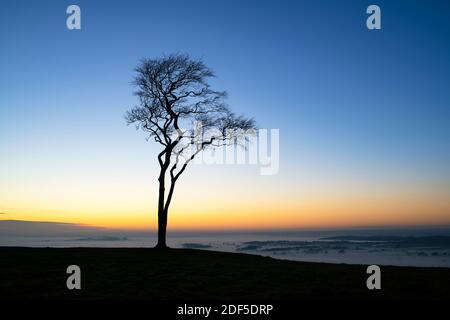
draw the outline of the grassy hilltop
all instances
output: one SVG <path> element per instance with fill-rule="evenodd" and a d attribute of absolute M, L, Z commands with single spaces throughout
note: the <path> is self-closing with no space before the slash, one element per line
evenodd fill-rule
<path fill-rule="evenodd" d="M 185 300 L 206 299 L 211 300 L 244 299 L 271 299 L 275 300 L 324 299 L 450 299 L 450 268 L 382 267 L 382 290 L 369 291 L 366 287 L 366 266 L 354 265 L 297 262 L 273 259 L 254 255 L 185 249 L 171 249 L 167 251 L 139 248 L 66 248 L 62 249 L 50 248 L 5 248 L 0 248 L 0 298 L 81 299 L 130 299 Z M 66 267 L 73 264 L 80 266 L 82 277 L 82 290 L 66 290 Z"/>

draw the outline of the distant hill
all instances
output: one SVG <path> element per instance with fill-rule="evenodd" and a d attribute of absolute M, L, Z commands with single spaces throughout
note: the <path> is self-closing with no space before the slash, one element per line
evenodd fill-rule
<path fill-rule="evenodd" d="M 7 220 L 0 220 L 0 237 L 37 237 L 70 236 L 85 235 L 99 232 L 103 230 L 102 228 L 79 224 L 54 222 L 38 221 Z"/>

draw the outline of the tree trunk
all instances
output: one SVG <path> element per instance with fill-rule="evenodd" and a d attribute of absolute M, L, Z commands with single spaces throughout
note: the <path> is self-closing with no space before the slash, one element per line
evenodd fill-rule
<path fill-rule="evenodd" d="M 160 249 L 164 249 L 168 248 L 166 242 L 167 217 L 168 211 L 164 209 L 165 187 L 165 171 L 162 171 L 159 180 L 159 189 L 158 212 L 158 240 L 157 244 L 155 248 Z"/>
<path fill-rule="evenodd" d="M 167 219 L 167 211 L 163 210 L 158 210 L 158 240 L 157 244 L 155 248 L 161 249 L 165 249 L 168 248 L 166 243 L 166 239 Z"/>

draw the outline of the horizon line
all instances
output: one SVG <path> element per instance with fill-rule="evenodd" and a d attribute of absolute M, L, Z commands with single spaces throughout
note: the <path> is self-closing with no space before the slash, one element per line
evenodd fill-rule
<path fill-rule="evenodd" d="M 205 228 L 172 228 L 167 231 L 169 232 L 184 232 L 207 233 L 236 233 L 247 232 L 251 233 L 278 232 L 303 232 L 326 231 L 353 230 L 392 229 L 450 229 L 450 224 L 409 224 L 407 225 L 391 224 L 385 225 L 358 225 L 354 226 L 350 225 L 346 226 L 334 226 L 312 227 L 294 227 L 256 228 L 213 228 L 209 229 Z M 98 231 L 109 231 L 122 232 L 126 231 L 130 232 L 156 232 L 158 228 L 154 227 L 147 228 L 139 227 L 111 227 L 99 225 L 95 225 L 80 223 L 53 221 L 6 219 L 0 219 L 0 223 L 5 222 L 43 223 L 63 225 L 78 227 L 89 229 L 98 229 Z"/>

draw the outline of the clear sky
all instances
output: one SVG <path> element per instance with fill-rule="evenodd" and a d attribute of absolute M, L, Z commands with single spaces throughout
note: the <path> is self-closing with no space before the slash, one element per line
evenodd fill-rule
<path fill-rule="evenodd" d="M 143 134 L 126 125 L 122 114 L 137 102 L 130 84 L 138 59 L 179 52 L 202 58 L 218 74 L 212 85 L 219 90 L 228 90 L 231 109 L 256 118 L 260 128 L 280 128 L 280 173 L 272 176 L 261 176 L 256 166 L 194 166 L 180 179 L 169 217 L 169 228 L 297 228 L 350 226 L 450 224 L 450 3 L 446 1 L 182 1 L 2 1 L 0 9 L 0 213 L 0 219 L 71 222 L 102 226 L 143 228 L 155 227 L 157 192 L 157 145 L 146 141 Z M 382 15 L 382 30 L 369 31 L 366 27 L 366 7 L 371 4 L 380 5 Z M 69 31 L 66 27 L 66 7 L 74 3 L 81 7 L 82 30 Z"/>

